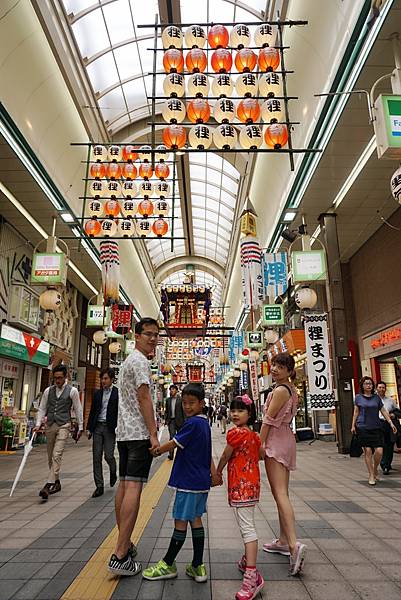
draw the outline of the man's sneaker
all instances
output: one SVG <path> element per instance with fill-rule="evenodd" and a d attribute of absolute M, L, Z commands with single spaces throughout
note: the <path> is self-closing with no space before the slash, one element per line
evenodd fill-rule
<path fill-rule="evenodd" d="M 200 566 L 194 567 L 191 563 L 186 566 L 186 574 L 197 582 L 199 583 L 208 581 L 207 580 L 207 574 L 206 569 L 204 564 L 198 565 Z"/>
<path fill-rule="evenodd" d="M 239 570 L 243 573 L 245 573 L 246 569 L 247 563 L 245 555 L 243 555 L 237 564 Z"/>
<path fill-rule="evenodd" d="M 132 557 L 133 558 L 135 558 L 137 554 L 137 549 L 133 542 L 130 542 L 130 546 L 128 552 Z"/>
<path fill-rule="evenodd" d="M 51 495 L 61 491 L 61 484 L 59 479 L 57 479 L 54 484 L 53 484 L 49 490 L 49 494 Z"/>
<path fill-rule="evenodd" d="M 263 549 L 265 552 L 272 553 L 276 553 L 281 554 L 286 556 L 290 556 L 290 553 L 288 545 L 284 545 L 279 543 L 279 539 L 275 539 L 277 540 L 274 540 L 270 543 L 266 543 L 263 545 Z"/>
<path fill-rule="evenodd" d="M 149 567 L 143 571 L 143 578 L 149 580 L 154 580 L 171 579 L 177 577 L 177 569 L 175 561 L 170 567 L 164 560 L 160 560 L 157 564 Z"/>
<path fill-rule="evenodd" d="M 142 567 L 141 563 L 135 561 L 129 551 L 124 558 L 120 559 L 113 553 L 108 564 L 108 571 L 115 575 L 122 576 L 132 576 L 136 575 L 141 571 Z"/>
<path fill-rule="evenodd" d="M 306 545 L 299 542 L 296 542 L 295 549 L 293 555 L 290 555 L 290 567 L 289 571 L 291 576 L 295 576 L 301 572 L 303 567 L 304 562 L 307 548 Z"/>
<path fill-rule="evenodd" d="M 253 600 L 258 594 L 264 586 L 264 580 L 260 573 L 255 569 L 247 569 L 244 574 L 242 585 L 240 590 L 236 593 L 235 600 Z"/>

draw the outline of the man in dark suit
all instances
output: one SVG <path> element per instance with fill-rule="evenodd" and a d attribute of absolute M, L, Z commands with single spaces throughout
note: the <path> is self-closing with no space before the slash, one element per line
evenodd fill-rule
<path fill-rule="evenodd" d="M 181 398 L 178 393 L 178 387 L 174 384 L 169 387 L 170 395 L 166 401 L 165 422 L 169 429 L 170 439 L 173 439 L 177 432 L 180 430 L 184 423 L 185 417 L 183 410 Z M 169 454 L 169 459 L 172 460 L 174 456 L 174 448 Z"/>
<path fill-rule="evenodd" d="M 87 426 L 88 434 L 88 438 L 93 437 L 93 469 L 96 488 L 92 495 L 93 499 L 104 494 L 104 486 L 102 462 L 103 452 L 110 469 L 110 486 L 113 487 L 117 479 L 117 474 L 116 461 L 114 456 L 115 444 L 115 430 L 117 425 L 118 407 L 118 390 L 113 384 L 115 373 L 112 368 L 107 368 L 102 370 L 100 376 L 102 389 L 96 391 L 94 395 Z"/>

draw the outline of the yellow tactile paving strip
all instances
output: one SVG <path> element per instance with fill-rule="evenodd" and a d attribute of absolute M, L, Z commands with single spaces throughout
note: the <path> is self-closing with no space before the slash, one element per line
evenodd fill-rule
<path fill-rule="evenodd" d="M 118 584 L 119 579 L 112 576 L 107 570 L 107 564 L 111 554 L 114 550 L 118 533 L 116 526 L 110 533 L 63 595 L 60 600 L 109 600 Z M 141 502 L 141 506 L 131 540 L 137 545 L 165 488 L 170 475 L 172 462 L 165 460 L 143 490 Z"/>

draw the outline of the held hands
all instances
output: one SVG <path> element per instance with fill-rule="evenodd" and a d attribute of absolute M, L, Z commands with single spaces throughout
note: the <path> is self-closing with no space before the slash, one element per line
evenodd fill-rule
<path fill-rule="evenodd" d="M 213 474 L 212 473 L 211 480 L 212 487 L 220 486 L 223 485 L 223 480 L 222 473 L 217 472 Z"/>
<path fill-rule="evenodd" d="M 150 435 L 150 440 L 151 446 L 149 450 L 153 456 L 157 456 L 159 455 L 154 452 L 160 447 L 160 443 L 157 436 L 157 433 Z"/>
<path fill-rule="evenodd" d="M 265 450 L 263 446 L 262 445 L 259 449 L 259 460 L 264 460 L 266 455 L 265 454 Z"/>

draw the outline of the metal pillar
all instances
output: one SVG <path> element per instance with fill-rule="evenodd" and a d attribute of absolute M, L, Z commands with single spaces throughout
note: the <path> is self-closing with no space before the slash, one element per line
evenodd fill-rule
<path fill-rule="evenodd" d="M 353 408 L 353 399 L 351 365 L 348 349 L 348 340 L 341 266 L 336 219 L 336 213 L 324 213 L 319 216 L 319 220 L 322 230 L 327 253 L 328 277 L 326 286 L 332 360 L 332 369 L 334 380 L 334 386 L 337 391 L 336 414 L 338 449 L 339 453 L 348 453 L 351 439 L 351 428 Z"/>

